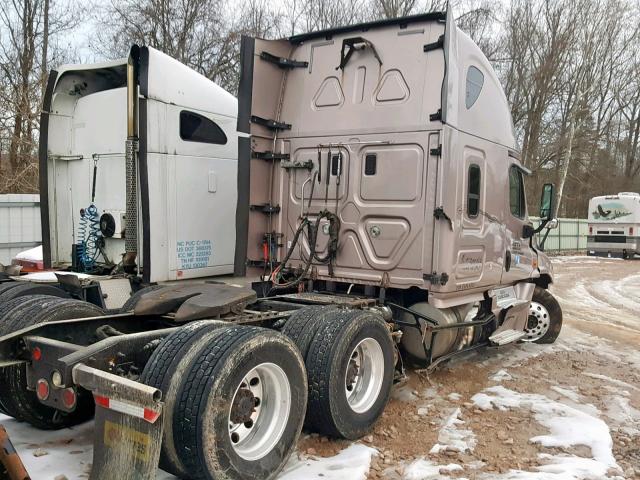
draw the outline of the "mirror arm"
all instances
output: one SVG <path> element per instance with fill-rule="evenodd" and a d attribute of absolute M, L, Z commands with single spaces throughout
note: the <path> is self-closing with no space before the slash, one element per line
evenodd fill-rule
<path fill-rule="evenodd" d="M 547 230 L 541 241 L 538 246 L 539 246 L 539 249 L 544 252 L 545 250 L 545 244 L 547 239 L 550 232 L 550 229 L 547 229 Z"/>
<path fill-rule="evenodd" d="M 542 219 L 540 225 L 533 231 L 534 235 L 540 232 L 544 229 L 551 219 L 552 218 L 544 218 L 546 219 Z"/>

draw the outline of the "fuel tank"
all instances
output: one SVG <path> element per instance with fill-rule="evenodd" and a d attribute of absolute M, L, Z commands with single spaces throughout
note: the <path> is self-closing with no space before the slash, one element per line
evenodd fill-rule
<path fill-rule="evenodd" d="M 439 309 L 425 302 L 419 302 L 410 306 L 409 308 L 435 321 L 440 325 L 448 325 L 456 323 L 471 321 L 475 316 L 477 309 L 472 303 L 443 309 Z M 433 359 L 462 348 L 470 343 L 473 338 L 474 326 L 464 329 L 456 329 L 444 330 L 437 333 L 433 347 Z M 404 350 L 417 360 L 427 360 L 423 344 L 429 347 L 432 334 L 427 332 L 424 336 L 415 328 L 409 327 L 402 327 L 403 334 L 401 343 Z M 411 323 L 415 321 L 413 316 L 409 313 L 404 312 L 401 318 L 403 322 Z M 421 332 L 428 322 L 420 318 Z"/>

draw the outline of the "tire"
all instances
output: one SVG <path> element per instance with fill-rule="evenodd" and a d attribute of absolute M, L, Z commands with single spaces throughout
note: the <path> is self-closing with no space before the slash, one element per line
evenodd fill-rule
<path fill-rule="evenodd" d="M 13 332 L 12 325 L 8 324 L 9 319 L 5 319 L 11 311 L 25 303 L 25 299 L 15 299 L 10 301 L 0 304 L 0 337 Z M 6 415 L 13 416 L 17 419 L 19 419 L 16 412 L 9 412 L 6 407 L 2 404 L 2 392 L 0 389 L 0 412 Z M 0 381 L 2 378 L 3 370 L 0 368 Z M 17 286 L 17 282 L 13 282 L 8 285 Z M 0 284 L 0 288 L 4 286 Z"/>
<path fill-rule="evenodd" d="M 5 387 L 0 390 L 0 402 L 8 414 L 19 420 L 23 420 L 40 429 L 49 430 L 64 428 L 78 424 L 88 420 L 93 416 L 94 404 L 91 393 L 79 389 L 76 409 L 72 412 L 66 413 L 42 404 L 34 392 L 27 389 L 27 373 L 25 364 L 4 368 L 0 373 L 0 383 Z M 14 307 L 4 313 L 0 322 L 0 336 L 9 333 L 44 322 L 103 315 L 102 309 L 86 302 L 77 300 L 65 299 L 43 295 L 34 295 L 14 299 L 6 304 Z"/>
<path fill-rule="evenodd" d="M 549 344 L 554 343 L 560 333 L 562 326 L 563 316 L 561 308 L 558 302 L 549 291 L 537 286 L 536 285 L 532 299 L 528 321 L 527 329 L 525 330 L 526 336 L 522 341 L 527 342 L 532 342 L 540 344 Z"/>
<path fill-rule="evenodd" d="M 353 440 L 362 437 L 374 424 L 382 414 L 390 397 L 394 373 L 394 345 L 388 328 L 381 316 L 371 312 L 360 310 L 344 312 L 339 310 L 333 312 L 324 326 L 317 333 L 312 343 L 306 359 L 309 387 L 309 398 L 307 414 L 307 424 L 316 432 L 330 436 Z M 347 380 L 355 372 L 350 368 L 357 359 L 361 359 L 358 374 L 352 383 Z M 347 382 L 352 389 L 347 390 Z"/>
<path fill-rule="evenodd" d="M 177 330 L 163 339 L 151 356 L 144 369 L 140 379 L 142 383 L 157 388 L 161 390 L 164 404 L 164 426 L 160 460 L 160 468 L 180 478 L 187 478 L 189 473 L 184 466 L 177 453 L 173 436 L 173 420 L 176 396 L 189 367 L 200 350 L 224 327 L 230 326 L 229 322 L 207 320 L 191 323 Z"/>
<path fill-rule="evenodd" d="M 16 298 L 28 295 L 47 295 L 62 298 L 70 298 L 69 294 L 60 288 L 50 285 L 27 282 L 15 282 L 17 285 L 13 288 L 2 291 L 0 291 L 0 304 Z"/>
<path fill-rule="evenodd" d="M 0 283 L 0 295 L 1 295 L 5 292 L 20 285 L 20 283 L 15 281 L 10 281 L 6 282 Z"/>
<path fill-rule="evenodd" d="M 222 330 L 202 350 L 191 365 L 178 395 L 174 417 L 174 437 L 180 457 L 192 478 L 215 480 L 237 480 L 246 479 L 265 480 L 274 478 L 283 467 L 295 448 L 302 428 L 307 400 L 307 384 L 303 361 L 294 343 L 281 333 L 256 327 L 235 326 Z M 246 437 L 243 425 L 255 421 Z M 264 437 L 260 434 L 265 429 L 278 432 Z M 266 399 L 261 404 L 256 399 Z M 257 412 L 250 410 L 259 407 Z M 251 373 L 251 380 L 246 378 Z"/>
<path fill-rule="evenodd" d="M 336 310 L 336 307 L 330 306 L 313 306 L 302 308 L 296 311 L 289 317 L 281 330 L 281 332 L 290 338 L 297 346 L 302 356 L 305 360 L 313 339 L 320 328 L 325 324 L 330 313 Z"/>
<path fill-rule="evenodd" d="M 143 288 L 139 290 L 132 294 L 128 300 L 124 303 L 120 310 L 123 313 L 128 312 L 132 312 L 140 299 L 144 294 L 157 290 L 164 287 L 161 285 L 152 285 Z"/>

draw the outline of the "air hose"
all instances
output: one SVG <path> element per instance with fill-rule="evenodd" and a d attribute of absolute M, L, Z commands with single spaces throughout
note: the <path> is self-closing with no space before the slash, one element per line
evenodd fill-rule
<path fill-rule="evenodd" d="M 314 259 L 318 262 L 329 266 L 329 274 L 333 277 L 333 265 L 337 254 L 338 242 L 338 236 L 340 229 L 340 221 L 337 215 L 326 210 L 319 212 L 314 222 L 308 216 L 304 216 L 294 235 L 288 250 L 283 260 L 280 265 L 274 272 L 271 278 L 273 285 L 268 295 L 275 290 L 291 288 L 301 283 L 307 275 L 310 269 Z M 306 228 L 307 230 L 307 235 L 310 251 L 310 256 L 306 259 L 303 267 L 293 280 L 281 283 L 283 271 L 286 267 L 299 241 L 300 236 Z M 329 222 L 329 240 L 327 248 L 327 254 L 322 257 L 317 255 L 316 250 L 317 233 L 322 219 L 327 219 Z"/>

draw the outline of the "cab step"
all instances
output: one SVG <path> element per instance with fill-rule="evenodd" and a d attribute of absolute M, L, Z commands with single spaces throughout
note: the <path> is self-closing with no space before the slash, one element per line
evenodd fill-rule
<path fill-rule="evenodd" d="M 509 329 L 498 333 L 494 333 L 489 339 L 492 344 L 500 346 L 515 342 L 520 339 L 526 335 L 524 331 Z"/>

